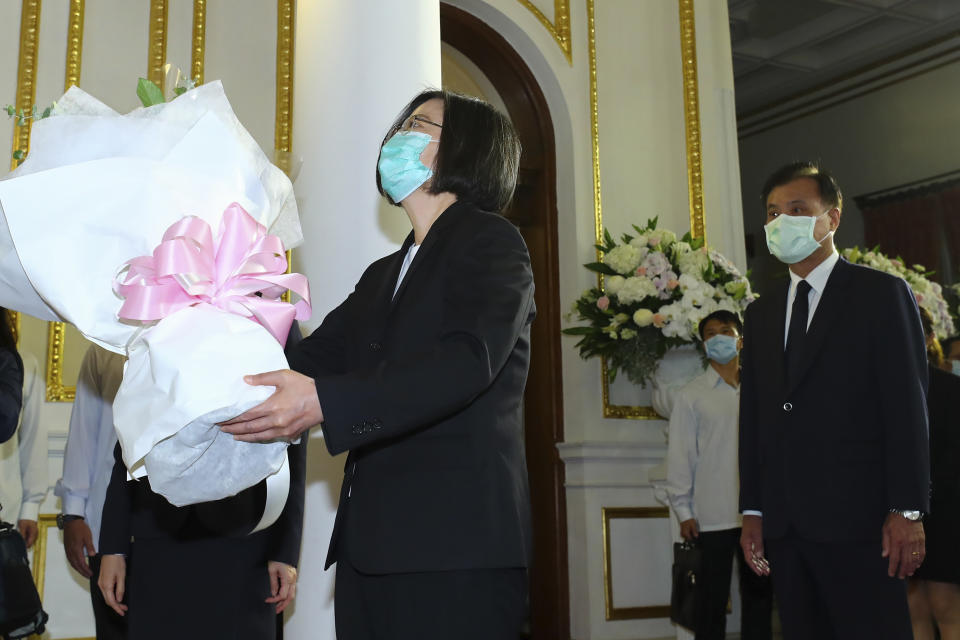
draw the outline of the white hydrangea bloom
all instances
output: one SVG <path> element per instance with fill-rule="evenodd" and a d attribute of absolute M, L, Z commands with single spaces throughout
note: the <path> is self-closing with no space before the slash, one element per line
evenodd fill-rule
<path fill-rule="evenodd" d="M 625 245 L 620 245 L 610 250 L 603 258 L 603 262 L 619 274 L 626 275 L 631 275 L 639 264 L 643 258 L 639 249 L 629 244 Z"/>

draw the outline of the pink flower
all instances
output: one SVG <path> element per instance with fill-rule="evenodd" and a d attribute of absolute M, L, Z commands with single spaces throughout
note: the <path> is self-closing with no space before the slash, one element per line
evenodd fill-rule
<path fill-rule="evenodd" d="M 655 313 L 652 321 L 654 326 L 658 328 L 662 328 L 666 322 L 666 318 L 663 314 Z"/>
<path fill-rule="evenodd" d="M 679 286 L 679 281 L 676 279 L 672 279 L 667 282 L 667 289 L 669 290 L 673 290 Z"/>
<path fill-rule="evenodd" d="M 646 267 L 642 266 L 640 266 L 636 268 L 635 274 L 638 276 L 645 276 L 647 271 Z"/>
<path fill-rule="evenodd" d="M 610 302 L 610 298 L 606 296 L 602 296 L 597 300 L 596 304 L 599 309 L 604 311 L 608 309 Z"/>
<path fill-rule="evenodd" d="M 915 296 L 916 301 L 918 304 L 922 302 L 924 300 L 924 296 L 922 294 L 916 293 Z"/>

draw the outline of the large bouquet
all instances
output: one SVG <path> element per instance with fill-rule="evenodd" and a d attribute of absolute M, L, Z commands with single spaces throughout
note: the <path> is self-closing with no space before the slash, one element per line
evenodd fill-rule
<path fill-rule="evenodd" d="M 918 304 L 930 313 L 934 322 L 934 332 L 940 340 L 954 334 L 955 328 L 941 285 L 929 279 L 931 272 L 921 265 L 906 266 L 903 260 L 899 257 L 891 259 L 876 248 L 865 251 L 856 246 L 845 250 L 841 253 L 851 263 L 864 265 L 904 279 L 911 288 Z"/>
<path fill-rule="evenodd" d="M 606 358 L 611 382 L 621 370 L 635 384 L 645 385 L 655 373 L 659 362 L 668 349 L 693 343 L 698 337 L 698 323 L 713 311 L 723 309 L 740 314 L 755 298 L 747 278 L 727 259 L 687 232 L 680 241 L 672 231 L 657 228 L 657 217 L 642 227 L 632 225 L 637 235 L 623 234 L 619 243 L 604 229 L 604 243 L 596 248 L 603 253 L 602 261 L 583 265 L 592 271 L 602 274 L 602 285 L 585 291 L 574 303 L 574 314 L 588 325 L 564 329 L 565 334 L 582 336 L 576 346 L 584 359 L 599 356 Z"/>
<path fill-rule="evenodd" d="M 53 114 L 34 123 L 30 154 L 16 170 L 0 182 L 0 304 L 45 319 L 68 321 L 94 342 L 129 357 L 114 407 L 114 419 L 125 462 L 133 477 L 149 476 L 152 488 L 176 505 L 215 500 L 234 494 L 262 480 L 279 481 L 278 495 L 285 496 L 286 442 L 240 443 L 216 426 L 267 398 L 273 389 L 243 384 L 243 375 L 287 367 L 282 345 L 294 316 L 305 318 L 308 304 L 286 305 L 277 298 L 286 286 L 307 294 L 302 276 L 285 276 L 284 249 L 296 246 L 302 238 L 292 183 L 272 164 L 234 114 L 219 82 L 211 82 L 166 102 L 121 115 L 74 86 L 58 102 Z M 268 501 L 273 518 L 284 501 Z"/>

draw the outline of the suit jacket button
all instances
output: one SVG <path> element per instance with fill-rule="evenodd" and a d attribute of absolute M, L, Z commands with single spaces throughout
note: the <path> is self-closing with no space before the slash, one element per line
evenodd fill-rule
<path fill-rule="evenodd" d="M 355 435 L 360 435 L 362 432 L 362 428 L 358 425 L 353 425 L 351 429 L 351 432 Z"/>
<path fill-rule="evenodd" d="M 377 352 L 381 351 L 382 347 L 381 343 L 376 341 L 369 343 L 369 345 L 370 349 L 375 352 Z"/>
<path fill-rule="evenodd" d="M 783 406 L 784 411 L 788 412 L 792 411 L 793 407 L 792 403 L 788 402 L 785 402 Z"/>

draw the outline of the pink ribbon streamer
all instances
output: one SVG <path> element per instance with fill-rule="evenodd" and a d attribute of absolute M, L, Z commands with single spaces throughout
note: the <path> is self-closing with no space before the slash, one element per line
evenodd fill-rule
<path fill-rule="evenodd" d="M 216 244 L 209 224 L 195 216 L 187 216 L 170 226 L 151 256 L 138 256 L 124 264 L 114 284 L 114 291 L 125 299 L 117 315 L 123 319 L 142 321 L 158 320 L 188 306 L 207 304 L 246 317 L 264 326 L 283 346 L 294 319 L 305 320 L 312 314 L 307 277 L 297 273 L 286 274 L 287 262 L 283 246 L 279 238 L 271 234 L 237 203 L 232 203 L 223 213 Z M 301 297 L 296 304 L 284 303 L 279 297 L 288 289 Z"/>

